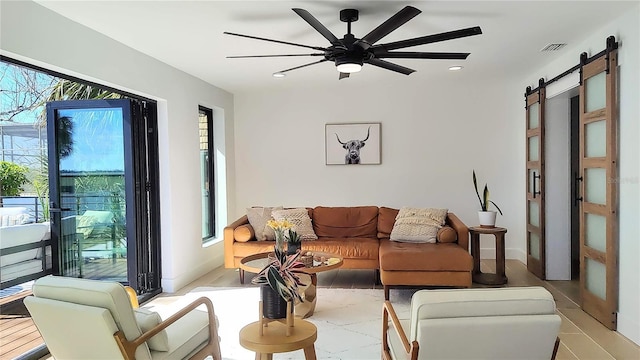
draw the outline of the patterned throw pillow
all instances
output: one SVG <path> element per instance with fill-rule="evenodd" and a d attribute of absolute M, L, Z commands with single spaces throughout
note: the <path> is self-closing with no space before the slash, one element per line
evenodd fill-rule
<path fill-rule="evenodd" d="M 277 221 L 287 220 L 294 225 L 294 230 L 300 235 L 302 240 L 314 240 L 318 239 L 318 238 L 313 229 L 311 219 L 308 214 L 308 210 L 304 208 L 294 208 L 296 209 L 279 210 L 273 211 L 273 218 Z"/>
<path fill-rule="evenodd" d="M 255 236 L 258 241 L 269 240 L 275 240 L 275 235 L 274 231 L 270 227 L 266 226 L 267 222 L 272 218 L 272 212 L 275 210 L 282 210 L 283 208 L 281 205 L 276 207 L 257 207 L 247 208 L 247 215 L 249 222 L 253 228 L 255 233 Z"/>
<path fill-rule="evenodd" d="M 448 209 L 420 208 L 414 208 L 402 207 L 398 213 L 390 237 L 391 240 L 402 242 L 427 243 L 436 243 L 436 239 L 438 231 L 445 223 Z"/>

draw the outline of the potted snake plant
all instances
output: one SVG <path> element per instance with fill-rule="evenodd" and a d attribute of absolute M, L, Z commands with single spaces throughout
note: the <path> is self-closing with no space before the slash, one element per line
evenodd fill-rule
<path fill-rule="evenodd" d="M 486 227 L 490 228 L 495 227 L 497 212 L 495 211 L 489 210 L 489 205 L 493 204 L 501 216 L 503 214 L 501 210 L 496 203 L 489 199 L 490 193 L 486 182 L 483 191 L 483 195 L 481 198 L 477 185 L 477 180 L 475 170 L 473 170 L 473 180 L 474 186 L 480 205 L 481 210 L 478 213 L 480 227 Z"/>

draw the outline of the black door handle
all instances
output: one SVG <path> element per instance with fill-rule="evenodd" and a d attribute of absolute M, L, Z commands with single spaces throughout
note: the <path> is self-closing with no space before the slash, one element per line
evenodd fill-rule
<path fill-rule="evenodd" d="M 533 173 L 533 198 L 535 199 L 537 194 L 541 194 L 541 191 L 536 191 L 536 179 L 539 181 L 541 177 L 540 173 L 539 175 L 538 173 L 537 176 L 535 170 Z"/>

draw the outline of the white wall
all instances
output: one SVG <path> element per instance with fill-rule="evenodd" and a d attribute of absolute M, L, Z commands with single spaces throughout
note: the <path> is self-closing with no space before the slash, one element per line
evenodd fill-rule
<path fill-rule="evenodd" d="M 520 84 L 523 89 L 527 86 L 536 86 L 538 77 L 549 79 L 555 76 L 578 63 L 580 53 L 586 51 L 590 55 L 594 55 L 605 48 L 605 39 L 613 34 L 620 43 L 618 60 L 619 64 L 619 179 L 619 231 L 619 299 L 618 332 L 640 345 L 640 308 L 637 303 L 640 298 L 640 263 L 638 259 L 640 255 L 639 207 L 640 201 L 640 168 L 638 140 L 640 133 L 639 121 L 640 115 L 640 88 L 640 4 L 634 10 L 628 12 L 606 26 L 593 32 L 581 44 L 576 44 L 564 50 L 565 56 L 539 69 L 530 71 Z"/>
<path fill-rule="evenodd" d="M 524 116 L 518 118 L 510 117 L 523 107 L 522 90 L 497 79 L 485 82 L 467 78 L 465 74 L 445 73 L 440 78 L 427 80 L 402 76 L 374 87 L 359 86 L 357 77 L 338 81 L 330 88 L 286 89 L 275 88 L 267 92 L 235 94 L 236 172 L 236 218 L 243 214 L 246 207 L 264 205 L 305 206 L 352 206 L 356 205 L 442 207 L 454 212 L 468 225 L 478 225 L 477 213 L 479 206 L 472 182 L 472 169 L 476 170 L 481 187 L 488 181 L 492 199 L 503 209 L 504 216 L 498 216 L 497 224 L 509 228 L 506 239 L 507 257 L 525 260 L 524 249 Z M 343 122 L 381 122 L 381 165 L 325 165 L 325 124 Z M 495 256 L 493 239 L 487 238 L 481 247 L 489 249 L 483 257 Z"/>
<path fill-rule="evenodd" d="M 546 100 L 545 125 L 545 239 L 546 270 L 545 275 L 548 280 L 570 280 L 571 238 L 570 228 L 571 222 L 571 210 L 572 198 L 570 192 L 571 185 L 570 172 L 571 161 L 570 156 L 570 100 L 567 93 Z"/>
<path fill-rule="evenodd" d="M 221 242 L 203 249 L 201 239 L 201 200 L 199 179 L 198 104 L 214 109 L 214 126 L 219 176 L 227 176 L 218 180 L 220 186 L 216 195 L 225 205 L 228 195 L 234 193 L 233 116 L 233 95 L 226 92 L 63 17 L 33 2 L 1 1 L 1 31 L 0 46 L 3 55 L 54 70 L 158 100 L 158 131 L 159 141 L 162 251 L 162 286 L 165 291 L 173 292 L 223 263 L 223 248 Z M 218 210 L 219 236 L 227 222 L 227 213 L 235 213 L 232 201 Z"/>

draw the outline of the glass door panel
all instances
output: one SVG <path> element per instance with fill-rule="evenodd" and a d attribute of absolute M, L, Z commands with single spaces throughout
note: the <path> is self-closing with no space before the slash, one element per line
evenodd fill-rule
<path fill-rule="evenodd" d="M 55 225 L 61 225 L 53 232 L 57 234 L 60 265 L 60 275 L 67 276 L 128 282 L 128 233 L 127 214 L 134 209 L 127 208 L 126 177 L 131 176 L 129 167 L 131 163 L 125 155 L 125 143 L 130 140 L 128 124 L 130 113 L 128 100 L 112 101 L 74 101 L 48 103 L 48 113 L 54 146 L 50 150 L 50 159 L 56 159 L 50 166 L 52 212 Z M 76 108 L 70 106 L 75 103 L 101 106 Z"/>
<path fill-rule="evenodd" d="M 606 252 L 606 217 L 594 214 L 586 213 L 584 218 L 585 230 L 585 245 L 598 251 L 602 252 Z"/>
<path fill-rule="evenodd" d="M 606 131 L 606 121 L 602 120 L 600 121 L 591 122 L 585 125 L 585 156 L 589 158 L 600 157 L 605 157 L 606 155 L 607 132 Z"/>
<path fill-rule="evenodd" d="M 529 140 L 528 161 L 539 161 L 539 137 L 537 136 L 531 136 L 533 137 L 529 137 Z"/>
<path fill-rule="evenodd" d="M 538 227 L 540 226 L 539 215 L 539 207 L 538 203 L 533 201 L 529 201 L 529 224 L 533 226 Z"/>
<path fill-rule="evenodd" d="M 538 103 L 534 103 L 529 106 L 528 113 L 529 113 L 528 120 L 528 129 L 534 129 L 539 127 L 539 105 Z"/>
<path fill-rule="evenodd" d="M 605 265 L 598 261 L 587 258 L 586 261 L 586 289 L 591 293 L 599 298 L 603 300 L 606 299 L 606 269 Z"/>
<path fill-rule="evenodd" d="M 606 104 L 606 72 L 600 72 L 600 73 L 587 79 L 586 82 L 586 88 L 585 111 L 590 112 L 601 109 L 605 108 Z"/>
<path fill-rule="evenodd" d="M 596 204 L 605 205 L 606 203 L 606 192 L 607 188 L 606 179 L 606 169 L 602 168 L 586 168 L 585 171 L 584 181 L 585 183 L 585 201 Z"/>
<path fill-rule="evenodd" d="M 540 238 L 538 234 L 530 232 L 529 235 L 529 251 L 528 251 L 530 256 L 537 260 L 540 260 Z"/>

